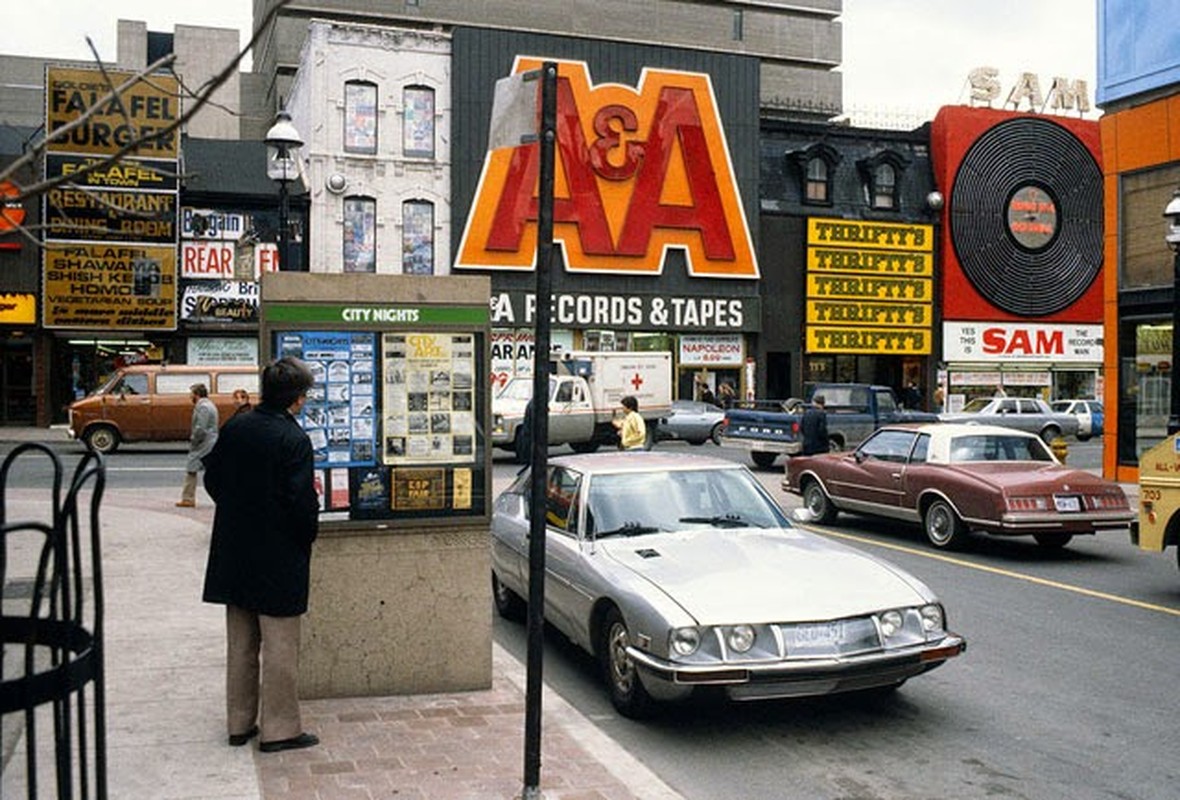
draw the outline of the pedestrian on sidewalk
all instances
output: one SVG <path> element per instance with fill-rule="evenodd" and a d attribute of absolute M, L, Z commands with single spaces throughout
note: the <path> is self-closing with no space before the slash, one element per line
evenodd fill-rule
<path fill-rule="evenodd" d="M 202 600 L 226 606 L 227 652 L 226 691 L 228 743 L 240 747 L 259 735 L 261 752 L 275 752 L 318 745 L 318 737 L 303 730 L 297 692 L 298 651 L 302 615 L 307 612 L 311 550 L 318 531 L 318 503 L 314 482 L 312 442 L 296 420 L 314 380 L 306 364 L 289 356 L 267 366 L 262 373 L 261 403 L 249 413 L 233 416 L 223 428 L 213 451 L 205 458 L 205 485 L 216 506 Z"/>
<path fill-rule="evenodd" d="M 250 399 L 249 392 L 243 388 L 239 388 L 234 391 L 232 396 L 235 407 L 234 412 L 232 416 L 236 416 L 250 411 L 253 407 Z"/>
<path fill-rule="evenodd" d="M 198 474 L 202 468 L 202 459 L 212 451 L 218 437 L 219 413 L 215 405 L 208 397 L 208 388 L 202 383 L 195 383 L 190 388 L 190 397 L 194 405 L 191 422 L 190 444 L 185 477 L 180 500 L 175 505 L 179 507 L 195 507 L 197 480 Z"/>

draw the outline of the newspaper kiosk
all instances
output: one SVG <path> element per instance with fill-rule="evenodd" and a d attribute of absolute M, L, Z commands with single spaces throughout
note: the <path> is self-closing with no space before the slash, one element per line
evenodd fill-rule
<path fill-rule="evenodd" d="M 1139 485 L 1140 505 L 1138 523 L 1131 526 L 1133 543 L 1143 549 L 1161 553 L 1167 546 L 1180 545 L 1180 476 L 1180 436 L 1172 435 L 1142 454 L 1139 464 Z M 1180 546 L 1176 556 L 1180 566 Z"/>
<path fill-rule="evenodd" d="M 293 355 L 308 363 L 316 379 L 299 419 L 312 441 L 321 507 L 320 530 L 311 565 L 310 609 L 304 621 L 300 666 L 300 696 L 307 698 L 425 693 L 488 688 L 491 684 L 491 630 L 488 532 L 491 514 L 488 353 L 490 281 L 486 278 L 280 272 L 263 275 L 259 352 L 274 358 Z"/>

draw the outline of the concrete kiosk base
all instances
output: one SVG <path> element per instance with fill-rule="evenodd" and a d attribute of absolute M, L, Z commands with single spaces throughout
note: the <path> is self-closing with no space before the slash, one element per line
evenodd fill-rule
<path fill-rule="evenodd" d="M 395 529 L 363 532 L 321 531 L 313 550 L 309 610 L 303 622 L 299 683 L 300 696 L 305 699 L 466 691 L 490 688 L 492 652 L 489 531 L 486 522 L 476 526 L 425 527 L 419 530 Z"/>

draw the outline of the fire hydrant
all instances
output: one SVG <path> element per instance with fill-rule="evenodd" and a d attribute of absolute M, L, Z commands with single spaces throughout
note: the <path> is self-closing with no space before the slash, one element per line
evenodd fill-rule
<path fill-rule="evenodd" d="M 1050 444 L 1051 451 L 1058 460 L 1064 464 L 1068 454 L 1068 445 L 1065 439 L 1061 437 L 1056 437 Z"/>

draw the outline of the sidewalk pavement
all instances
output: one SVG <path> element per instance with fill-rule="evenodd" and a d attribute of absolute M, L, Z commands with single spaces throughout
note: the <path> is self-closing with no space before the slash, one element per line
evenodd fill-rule
<path fill-rule="evenodd" d="M 106 592 L 106 670 L 109 795 L 120 800 L 365 800 L 394 797 L 439 800 L 482 800 L 518 798 L 523 790 L 525 671 L 521 662 L 494 645 L 491 689 L 447 694 L 316 700 L 303 702 L 304 725 L 322 739 L 320 747 L 262 755 L 255 744 L 233 749 L 226 744 L 224 685 L 224 611 L 200 600 L 213 508 L 202 489 L 195 510 L 174 507 L 178 490 L 108 490 L 101 504 L 104 581 Z M 543 694 L 541 793 L 546 800 L 674 800 L 680 796 L 550 689 Z M 24 739 L 18 714 L 4 718 L 0 797 L 26 797 Z M 44 504 L 42 490 L 9 489 L 7 519 L 41 518 Z M 0 429 L 0 441 L 61 441 L 52 429 Z M 59 450 L 69 469 L 76 460 L 67 445 Z M 38 731 L 53 730 L 47 714 L 38 724 Z M 42 792 L 53 784 L 49 772 L 40 777 Z M 37 744 L 50 744 L 52 736 L 40 735 Z"/>

